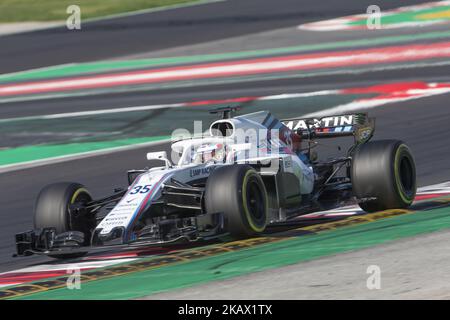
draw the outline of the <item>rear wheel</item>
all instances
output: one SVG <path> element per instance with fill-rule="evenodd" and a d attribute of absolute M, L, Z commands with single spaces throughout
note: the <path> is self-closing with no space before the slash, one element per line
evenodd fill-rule
<path fill-rule="evenodd" d="M 379 140 L 364 144 L 357 149 L 352 159 L 351 175 L 354 194 L 359 201 L 359 205 L 364 211 L 371 212 L 396 208 L 405 208 L 411 205 L 414 199 L 416 192 L 416 175 L 414 159 L 408 147 L 402 141 L 394 140 Z"/>
<path fill-rule="evenodd" d="M 84 233 L 86 241 L 90 238 L 91 231 L 95 226 L 95 217 L 80 216 L 76 217 L 70 214 L 70 205 L 77 203 L 85 204 L 93 199 L 87 189 L 82 184 L 67 182 L 62 182 L 49 185 L 43 188 L 39 194 L 35 205 L 34 224 L 35 229 L 54 228 L 57 234 L 70 231 L 79 231 Z M 58 258 L 71 258 L 85 255 L 86 253 L 51 255 L 51 257 Z"/>
<path fill-rule="evenodd" d="M 263 232 L 267 226 L 268 220 L 268 199 L 267 192 L 261 177 L 253 168 L 247 165 L 230 165 L 216 168 L 209 177 L 207 181 L 205 193 L 205 204 L 207 213 L 214 213 L 223 212 L 225 219 L 225 228 L 233 237 L 238 238 L 253 236 Z"/>

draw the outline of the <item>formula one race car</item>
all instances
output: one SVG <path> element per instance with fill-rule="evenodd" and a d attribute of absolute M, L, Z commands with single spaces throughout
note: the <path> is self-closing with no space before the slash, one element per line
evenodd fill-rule
<path fill-rule="evenodd" d="M 268 226 L 287 223 L 300 215 L 338 207 L 348 201 L 357 201 L 362 209 L 369 212 L 393 208 L 406 208 L 412 203 L 416 192 L 415 163 L 408 147 L 402 141 L 394 140 L 369 141 L 374 134 L 374 120 L 363 113 L 332 116 L 319 119 L 301 119 L 279 120 L 266 111 L 231 117 L 237 109 L 228 107 L 214 110 L 223 117 L 212 123 L 207 133 L 172 143 L 172 162 L 165 152 L 147 153 L 147 160 L 164 161 L 164 166 L 128 171 L 129 188 L 116 190 L 113 195 L 100 199 L 93 199 L 89 191 L 81 184 L 63 182 L 47 186 L 39 193 L 34 212 L 34 230 L 16 235 L 17 255 L 43 254 L 58 258 L 78 256 L 99 248 L 158 245 L 211 239 L 226 236 L 230 238 L 243 238 L 262 234 Z M 316 144 L 323 138 L 349 137 L 351 145 L 345 155 L 324 161 L 317 160 Z"/>

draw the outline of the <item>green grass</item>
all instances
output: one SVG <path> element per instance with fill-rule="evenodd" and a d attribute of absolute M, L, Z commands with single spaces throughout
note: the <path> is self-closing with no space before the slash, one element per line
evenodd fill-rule
<path fill-rule="evenodd" d="M 81 19 L 91 18 L 139 10 L 171 5 L 185 4 L 196 0 L 37 0 L 0 0 L 0 23 L 34 21 L 64 21 L 70 16 L 66 12 L 68 5 L 78 5 L 81 9 Z"/>

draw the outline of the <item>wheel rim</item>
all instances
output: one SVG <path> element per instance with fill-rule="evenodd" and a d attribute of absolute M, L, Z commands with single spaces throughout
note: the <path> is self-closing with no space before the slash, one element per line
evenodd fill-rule
<path fill-rule="evenodd" d="M 394 164 L 395 178 L 397 189 L 398 194 L 402 200 L 405 205 L 409 205 L 413 202 L 416 190 L 415 173 L 415 168 L 414 161 L 410 153 L 408 148 L 404 145 L 400 145 L 396 153 Z"/>
<path fill-rule="evenodd" d="M 265 213 L 266 209 L 265 206 L 264 193 L 261 187 L 256 179 L 253 177 L 248 181 L 247 192 L 247 206 L 249 213 L 250 217 L 255 224 L 259 227 L 263 227 L 265 224 Z"/>
<path fill-rule="evenodd" d="M 413 169 L 411 161 L 409 157 L 405 156 L 403 156 L 400 161 L 399 169 L 400 177 L 400 181 L 402 188 L 404 192 L 408 197 L 409 198 L 413 195 L 414 191 L 414 184 Z"/>
<path fill-rule="evenodd" d="M 70 204 L 73 204 L 79 202 L 84 204 L 90 201 L 91 201 L 92 198 L 86 189 L 82 188 L 80 188 L 74 193 L 71 199 Z"/>
<path fill-rule="evenodd" d="M 79 231 L 86 232 L 90 230 L 91 225 L 95 223 L 95 218 L 90 219 L 86 217 L 80 217 L 74 218 L 70 213 L 70 206 L 76 203 L 80 203 L 84 205 L 93 199 L 92 198 L 88 191 L 84 188 L 80 188 L 73 194 L 69 204 L 68 205 L 68 210 L 71 217 L 68 222 L 69 226 L 69 229 Z"/>

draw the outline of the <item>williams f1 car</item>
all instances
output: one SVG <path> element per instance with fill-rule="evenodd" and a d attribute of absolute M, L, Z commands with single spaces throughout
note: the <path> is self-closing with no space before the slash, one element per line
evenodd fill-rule
<path fill-rule="evenodd" d="M 185 243 L 222 237 L 241 238 L 262 235 L 268 226 L 288 223 L 300 215 L 335 208 L 349 201 L 356 201 L 362 209 L 368 212 L 409 206 L 415 197 L 416 187 L 415 162 L 408 147 L 404 142 L 396 140 L 370 141 L 374 133 L 374 120 L 363 113 L 332 116 L 316 119 L 294 119 L 280 120 L 264 111 L 234 117 L 235 108 L 224 108 L 213 111 L 222 114 L 221 118 L 210 125 L 207 133 L 172 143 L 171 160 L 165 151 L 146 154 L 149 160 L 162 161 L 162 166 L 128 172 L 129 187 L 116 190 L 111 196 L 94 200 L 90 192 L 80 183 L 64 182 L 48 185 L 39 193 L 34 212 L 34 230 L 16 234 L 17 255 L 42 254 L 57 258 L 74 257 L 96 249 L 108 247 L 126 247 Z M 323 138 L 350 137 L 351 145 L 343 156 L 318 161 L 316 146 Z"/>

